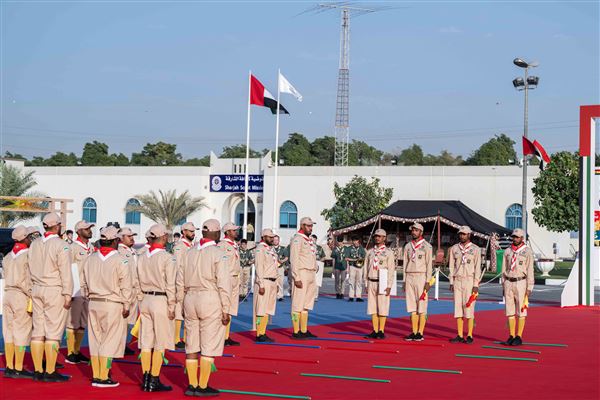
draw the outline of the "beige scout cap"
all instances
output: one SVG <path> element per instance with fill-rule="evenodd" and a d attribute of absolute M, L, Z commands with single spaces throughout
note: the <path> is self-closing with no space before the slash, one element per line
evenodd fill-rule
<path fill-rule="evenodd" d="M 261 233 L 261 237 L 272 237 L 276 236 L 271 228 L 264 228 Z"/>
<path fill-rule="evenodd" d="M 127 236 L 137 236 L 137 233 L 134 233 L 129 227 L 125 227 L 120 229 L 117 236 L 121 239 L 122 237 Z M 149 235 L 145 236 L 148 237 L 148 236 Z"/>
<path fill-rule="evenodd" d="M 38 227 L 33 226 L 29 226 L 28 228 L 27 226 L 27 234 L 29 235 L 33 233 L 39 233 L 39 231 Z"/>
<path fill-rule="evenodd" d="M 511 236 L 522 237 L 524 237 L 524 233 L 523 229 L 518 228 L 513 230 Z"/>
<path fill-rule="evenodd" d="M 196 228 L 194 224 L 191 222 L 186 222 L 181 226 L 181 230 L 185 230 L 192 231 L 198 230 L 200 228 Z"/>
<path fill-rule="evenodd" d="M 81 229 L 87 229 L 95 226 L 95 224 L 90 223 L 84 220 L 78 222 L 77 223 L 74 228 L 75 232 L 76 232 Z"/>
<path fill-rule="evenodd" d="M 220 228 L 220 223 L 218 220 L 214 219 L 205 220 L 202 226 L 202 231 L 205 232 L 213 232 L 220 231 L 221 227 Z"/>
<path fill-rule="evenodd" d="M 225 232 L 232 230 L 237 230 L 241 227 L 236 225 L 232 222 L 229 222 L 224 225 L 222 230 Z"/>
<path fill-rule="evenodd" d="M 152 238 L 152 236 L 150 232 L 150 229 L 146 231 L 145 234 L 145 238 Z"/>
<path fill-rule="evenodd" d="M 13 240 L 17 241 L 21 241 L 25 239 L 28 235 L 28 230 L 25 226 L 21 225 L 17 225 L 13 230 L 11 236 Z"/>
<path fill-rule="evenodd" d="M 57 213 L 53 212 L 46 214 L 43 218 L 42 223 L 47 227 L 52 227 L 62 223 L 61 219 Z"/>
<path fill-rule="evenodd" d="M 461 226 L 458 231 L 458 233 L 471 234 L 472 232 L 471 228 L 470 227 L 465 225 L 466 226 Z"/>
<path fill-rule="evenodd" d="M 409 229 L 416 229 L 421 230 L 422 233 L 424 230 L 423 225 L 419 223 L 416 223 L 416 222 L 412 224 Z"/>
<path fill-rule="evenodd" d="M 101 239 L 106 240 L 113 240 L 118 238 L 119 236 L 119 231 L 116 227 L 112 226 L 108 226 L 103 228 L 100 230 L 100 235 Z"/>
<path fill-rule="evenodd" d="M 156 224 L 152 226 L 151 226 L 149 230 L 149 237 L 152 238 L 158 238 L 171 233 L 171 231 L 166 228 L 163 224 Z"/>
<path fill-rule="evenodd" d="M 383 229 L 378 229 L 374 232 L 374 236 L 387 236 L 387 234 L 385 230 Z"/>
<path fill-rule="evenodd" d="M 300 225 L 312 225 L 316 223 L 309 217 L 302 217 L 300 221 Z"/>

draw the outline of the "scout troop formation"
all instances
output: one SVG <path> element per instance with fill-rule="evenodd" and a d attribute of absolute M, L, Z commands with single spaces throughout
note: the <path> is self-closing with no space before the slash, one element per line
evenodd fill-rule
<path fill-rule="evenodd" d="M 112 360 L 134 352 L 126 346 L 128 325 L 134 325 L 132 332 L 137 336 L 142 374 L 141 390 L 149 392 L 173 390 L 159 379 L 166 350 L 185 348 L 188 385 L 185 394 L 189 396 L 213 396 L 220 393 L 208 385 L 215 358 L 223 355 L 223 347 L 240 345 L 229 337 L 232 316 L 237 316 L 239 301 L 246 298 L 251 265 L 255 265 L 253 308 L 257 342 L 273 342 L 266 333 L 269 320 L 275 314 L 277 299 L 283 297 L 284 266 L 289 265 L 288 276 L 292 293 L 291 317 L 293 329 L 292 338 L 298 340 L 316 338 L 308 329 L 308 319 L 319 291 L 316 282 L 317 260 L 324 256 L 312 233 L 314 221 L 304 217 L 288 248 L 279 245 L 278 238 L 271 229 L 264 229 L 254 251 L 248 250 L 246 240 L 237 242 L 238 226 L 209 219 L 199 228 L 188 222 L 182 226 L 181 239 L 175 244 L 172 254 L 165 250 L 171 231 L 159 224 L 153 225 L 146 234 L 147 244 L 137 252 L 133 248 L 135 234 L 129 228 L 105 227 L 100 230 L 100 238 L 95 247 L 90 244 L 92 224 L 80 220 L 75 227 L 77 238 L 70 244 L 61 239 L 61 220 L 57 214 L 51 213 L 43 217 L 44 234 L 41 238 L 32 241 L 37 229 L 18 226 L 13 230 L 14 248 L 4 259 L 5 283 L 3 331 L 7 364 L 4 377 L 27 378 L 47 382 L 65 382 L 70 378 L 56 371 L 59 345 L 66 328 L 68 363 L 90 362 L 92 370 L 92 387 L 112 387 L 120 385 L 110 375 Z M 383 339 L 392 296 L 396 287 L 396 254 L 386 246 L 386 232 L 379 228 L 373 235 L 374 246 L 367 251 L 361 247 L 359 238 L 354 238 L 352 247 L 343 247 L 340 241 L 330 244 L 334 270 L 336 297 L 342 299 L 345 274 L 350 273 L 350 300 L 362 301 L 362 285 L 366 282 L 367 312 L 371 316 L 373 329 L 368 338 Z M 457 335 L 451 342 L 473 343 L 474 310 L 481 274 L 481 249 L 470 241 L 471 228 L 464 226 L 459 229 L 459 243 L 449 249 L 450 288 L 454 296 Z M 432 285 L 432 246 L 423 238 L 423 225 L 416 223 L 410 226 L 412 240 L 403 247 L 404 278 L 402 284 L 412 328 L 405 341 L 423 341 L 427 317 L 427 293 Z M 513 244 L 505 253 L 502 265 L 502 276 L 510 334 L 507 345 L 521 345 L 529 299 L 534 283 L 532 250 L 524 244 L 522 229 L 513 230 Z M 25 348 L 30 345 L 35 372 L 26 371 L 23 367 Z M 80 347 L 87 328 L 90 360 L 81 354 Z M 194 246 L 196 233 L 200 228 L 202 237 Z M 466 339 L 464 335 L 464 318 L 468 322 Z"/>

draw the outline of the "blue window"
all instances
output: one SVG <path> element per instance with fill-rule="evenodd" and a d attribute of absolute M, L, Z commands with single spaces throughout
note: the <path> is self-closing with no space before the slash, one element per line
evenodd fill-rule
<path fill-rule="evenodd" d="M 293 202 L 289 201 L 284 201 L 280 208 L 279 224 L 280 228 L 297 228 L 297 214 L 298 216 L 297 206 Z"/>
<path fill-rule="evenodd" d="M 187 217 L 184 217 L 180 219 L 176 224 L 176 225 L 180 226 L 186 223 L 187 221 Z"/>
<path fill-rule="evenodd" d="M 96 201 L 92 198 L 89 197 L 84 200 L 82 208 L 82 219 L 88 222 L 93 223 L 97 223 L 97 205 Z"/>
<path fill-rule="evenodd" d="M 522 222 L 523 218 L 522 205 L 517 203 L 515 203 L 508 207 L 505 214 L 505 225 L 507 229 L 512 230 L 518 228 L 522 228 Z"/>
<path fill-rule="evenodd" d="M 141 213 L 138 211 L 126 211 L 125 218 L 125 224 L 132 224 L 139 225 L 141 222 Z M 127 201 L 126 207 L 135 206 L 141 206 L 140 202 L 136 199 L 132 198 Z"/>

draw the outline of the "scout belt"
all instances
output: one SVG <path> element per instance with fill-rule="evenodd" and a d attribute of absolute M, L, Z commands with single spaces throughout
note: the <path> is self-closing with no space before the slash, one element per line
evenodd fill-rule
<path fill-rule="evenodd" d="M 145 292 L 147 291 L 142 291 L 142 293 L 147 295 L 162 296 L 166 296 L 168 295 L 164 292 L 151 291 Z"/>
<path fill-rule="evenodd" d="M 379 281 L 378 277 L 377 279 L 373 278 L 368 278 L 369 281 L 374 282 L 379 282 Z"/>
<path fill-rule="evenodd" d="M 264 278 L 264 279 L 274 282 L 278 279 L 276 278 Z"/>
<path fill-rule="evenodd" d="M 526 276 L 516 278 L 506 277 L 505 275 L 505 279 L 509 281 L 510 282 L 515 282 L 520 281 L 526 279 Z"/>

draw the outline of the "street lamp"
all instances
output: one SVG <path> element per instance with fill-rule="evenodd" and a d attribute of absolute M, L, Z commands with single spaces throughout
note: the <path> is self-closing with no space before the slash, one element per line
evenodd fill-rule
<path fill-rule="evenodd" d="M 536 62 L 529 63 L 520 58 L 516 58 L 512 61 L 516 66 L 524 69 L 525 73 L 524 77 L 517 77 L 512 82 L 515 89 L 519 91 L 524 91 L 524 137 L 527 138 L 528 134 L 528 90 L 536 88 L 539 82 L 539 78 L 535 76 L 528 76 L 529 68 L 537 67 L 539 64 Z M 524 157 L 523 166 L 522 197 L 522 228 L 525 233 L 525 238 L 527 238 L 527 225 L 528 220 L 527 203 L 527 158 Z"/>

